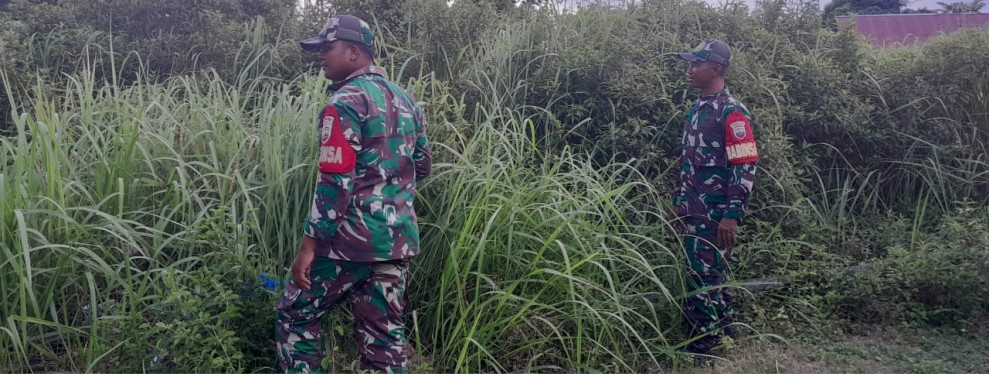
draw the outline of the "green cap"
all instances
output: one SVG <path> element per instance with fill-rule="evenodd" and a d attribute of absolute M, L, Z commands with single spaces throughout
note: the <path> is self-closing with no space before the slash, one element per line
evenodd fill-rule
<path fill-rule="evenodd" d="M 697 61 L 710 61 L 727 67 L 730 63 L 731 57 L 731 52 L 728 46 L 724 43 L 718 40 L 706 40 L 698 45 L 694 50 L 686 53 L 679 53 L 678 55 L 681 59 L 692 62 Z"/>
<path fill-rule="evenodd" d="M 307 51 L 319 51 L 324 45 L 337 40 L 344 40 L 357 43 L 366 47 L 373 54 L 374 48 L 374 36 L 368 24 L 357 17 L 348 15 L 330 17 L 322 31 L 315 37 L 305 39 L 300 42 L 301 47 Z"/>

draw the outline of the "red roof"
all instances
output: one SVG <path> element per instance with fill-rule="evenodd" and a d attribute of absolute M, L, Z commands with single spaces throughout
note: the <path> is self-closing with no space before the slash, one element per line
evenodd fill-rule
<path fill-rule="evenodd" d="M 873 46 L 883 47 L 898 43 L 910 45 L 927 40 L 942 33 L 946 34 L 964 27 L 986 27 L 989 23 L 989 13 L 977 13 L 949 14 L 893 14 L 871 15 L 854 15 L 855 28 L 857 32 L 868 37 Z M 836 20 L 840 26 L 844 27 L 853 21 L 851 16 L 835 16 Z"/>

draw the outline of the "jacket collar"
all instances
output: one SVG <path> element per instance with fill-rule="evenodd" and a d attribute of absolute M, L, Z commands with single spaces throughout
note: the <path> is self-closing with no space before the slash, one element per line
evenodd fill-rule
<path fill-rule="evenodd" d="M 369 75 L 375 75 L 387 78 L 386 74 L 384 69 L 380 67 L 371 65 L 360 69 L 356 71 L 351 74 L 345 79 L 338 82 L 335 82 L 328 87 L 327 90 L 329 92 L 333 92 L 337 91 L 355 79 L 362 76 Z"/>

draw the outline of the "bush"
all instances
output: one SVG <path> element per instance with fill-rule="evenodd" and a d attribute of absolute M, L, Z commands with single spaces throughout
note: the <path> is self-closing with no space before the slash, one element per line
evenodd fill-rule
<path fill-rule="evenodd" d="M 241 314 L 237 304 L 238 295 L 221 284 L 224 274 L 209 268 L 200 268 L 190 274 L 179 276 L 172 271 L 163 274 L 164 298 L 149 309 L 151 322 L 146 322 L 138 327 L 147 334 L 147 341 L 154 342 L 149 353 L 151 371 L 163 370 L 168 371 L 179 369 L 197 372 L 220 372 L 243 371 L 243 355 L 237 348 L 240 339 L 234 330 Z"/>
<path fill-rule="evenodd" d="M 831 302 L 845 316 L 859 322 L 906 322 L 919 324 L 964 326 L 973 322 L 970 318 L 989 308 L 989 303 L 984 296 L 989 290 L 989 254 L 985 250 L 989 245 L 989 225 L 983 212 L 970 206 L 963 206 L 947 217 L 930 232 L 914 232 L 913 236 L 903 237 L 887 250 L 888 254 L 876 260 L 872 270 L 858 272 L 837 281 Z"/>
<path fill-rule="evenodd" d="M 732 90 L 752 111 L 762 159 L 749 217 L 741 229 L 735 279 L 777 278 L 783 286 L 745 299 L 739 310 L 756 328 L 799 332 L 794 321 L 847 320 L 930 323 L 968 320 L 987 306 L 978 298 L 985 290 L 989 181 L 981 65 L 986 31 L 966 31 L 935 40 L 917 50 L 871 50 L 855 33 L 822 31 L 813 16 L 767 8 L 754 19 L 735 6 L 716 11 L 698 2 L 650 1 L 624 7 L 593 6 L 573 13 L 504 9 L 504 3 L 410 0 L 385 13 L 382 1 L 333 2 L 336 8 L 310 10 L 302 19 L 254 18 L 250 2 L 229 0 L 176 10 L 188 21 L 169 29 L 164 13 L 144 16 L 151 29 L 126 20 L 119 35 L 99 28 L 119 21 L 70 1 L 57 4 L 16 1 L 0 16 L 5 98 L 18 108 L 7 135 L 0 137 L 0 279 L 5 320 L 0 333 L 0 366 L 21 370 L 153 370 L 195 370 L 266 370 L 273 365 L 272 312 L 278 291 L 271 274 L 282 274 L 295 253 L 314 183 L 312 122 L 325 101 L 325 81 L 304 72 L 307 58 L 297 47 L 298 34 L 311 35 L 329 13 L 350 5 L 364 7 L 392 55 L 377 60 L 424 104 L 434 147 L 435 173 L 420 185 L 416 203 L 422 222 L 423 246 L 410 289 L 412 336 L 425 368 L 452 371 L 527 371 L 539 368 L 620 371 L 661 370 L 682 342 L 678 301 L 683 292 L 680 249 L 665 220 L 684 113 L 697 94 L 682 79 L 686 66 L 673 55 L 708 37 L 725 38 L 734 48 L 736 58 L 729 76 Z M 109 1 L 132 13 L 152 3 Z M 284 1 L 259 4 L 257 12 L 277 12 Z M 77 26 L 84 17 L 97 17 L 97 26 Z M 168 1 L 159 9 L 172 10 L 181 2 Z"/>
<path fill-rule="evenodd" d="M 303 34 L 295 9 L 297 2 L 290 0 L 231 0 L 190 3 L 186 1 L 137 1 L 125 0 L 79 1 L 38 2 L 27 0 L 13 0 L 5 12 L 0 12 L 0 50 L 5 56 L 2 66 L 8 78 L 0 89 L 0 132 L 10 127 L 7 84 L 15 97 L 26 97 L 36 79 L 56 86 L 72 73 L 92 71 L 98 84 L 129 85 L 139 81 L 160 80 L 172 75 L 214 69 L 229 82 L 264 76 L 285 79 L 293 78 L 310 67 L 312 61 L 298 48 L 297 41 Z M 18 100 L 23 104 L 30 100 Z"/>

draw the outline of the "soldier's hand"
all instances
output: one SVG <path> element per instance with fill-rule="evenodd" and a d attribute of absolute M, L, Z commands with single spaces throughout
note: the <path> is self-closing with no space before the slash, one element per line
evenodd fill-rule
<path fill-rule="evenodd" d="M 316 239 L 308 236 L 304 234 L 299 253 L 293 263 L 291 269 L 293 281 L 297 287 L 303 290 L 309 290 L 312 283 L 309 278 L 312 263 L 315 256 L 315 249 Z"/>
<path fill-rule="evenodd" d="M 733 247 L 736 243 L 737 220 L 732 218 L 723 218 L 720 222 L 717 233 L 717 242 L 719 249 L 725 250 Z"/>

